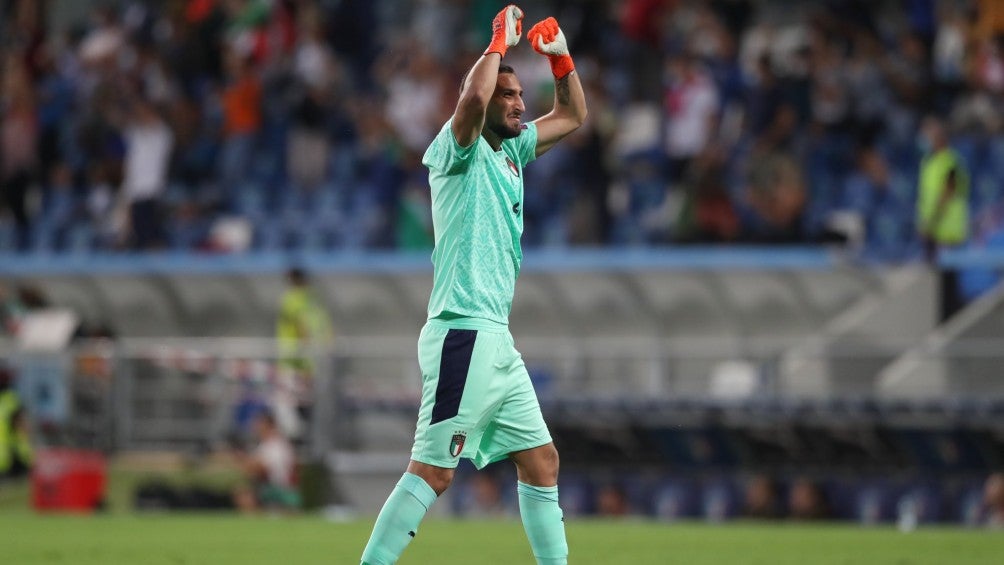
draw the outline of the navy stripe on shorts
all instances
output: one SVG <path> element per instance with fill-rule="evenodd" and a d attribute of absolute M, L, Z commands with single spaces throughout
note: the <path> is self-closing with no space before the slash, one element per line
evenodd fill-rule
<path fill-rule="evenodd" d="M 477 335 L 477 330 L 451 328 L 444 339 L 437 387 L 430 425 L 449 419 L 457 415 L 465 386 Z"/>

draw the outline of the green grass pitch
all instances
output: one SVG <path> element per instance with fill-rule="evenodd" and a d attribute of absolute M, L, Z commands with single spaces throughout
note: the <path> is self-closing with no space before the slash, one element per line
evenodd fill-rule
<path fill-rule="evenodd" d="M 220 515 L 158 515 L 48 516 L 19 511 L 0 514 L 0 563 L 15 565 L 54 564 L 91 565 L 124 564 L 141 565 L 355 565 L 370 529 L 370 521 L 335 523 L 315 517 L 243 517 Z M 870 564 L 897 565 L 998 564 L 1004 552 L 1004 533 L 942 528 L 922 528 L 906 534 L 891 528 L 866 528 L 844 525 L 780 525 L 737 523 L 723 525 L 673 524 L 633 521 L 574 520 L 567 523 L 572 565 L 697 565 Z M 429 520 L 399 563 L 403 565 L 534 565 L 519 521 L 457 521 Z"/>

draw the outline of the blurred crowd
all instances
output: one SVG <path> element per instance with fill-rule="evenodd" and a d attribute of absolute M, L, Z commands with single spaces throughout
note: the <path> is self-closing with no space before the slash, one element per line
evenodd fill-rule
<path fill-rule="evenodd" d="M 129 0 L 75 3 L 59 0 L 3 0 L 0 249 L 35 252 L 152 249 L 201 251 L 373 249 L 427 249 L 432 245 L 429 193 L 420 154 L 453 109 L 460 78 L 487 44 L 491 18 L 503 3 L 495 0 Z M 917 135 L 925 115 L 940 117 L 971 175 L 972 236 L 979 243 L 1001 234 L 1004 167 L 1004 4 L 991 0 L 837 0 L 798 2 L 787 0 L 555 0 L 524 5 L 530 21 L 554 14 L 564 29 L 587 91 L 591 119 L 581 130 L 526 170 L 525 243 L 528 247 L 584 245 L 660 245 L 680 243 L 843 243 L 884 259 L 906 258 L 921 252 L 915 228 L 918 170 L 923 153 Z M 508 57 L 524 84 L 529 120 L 550 109 L 554 87 L 545 61 L 523 45 Z M 87 18 L 71 18 L 84 4 Z"/>
<path fill-rule="evenodd" d="M 738 519 L 765 521 L 852 521 L 863 525 L 894 524 L 905 532 L 924 525 L 948 523 L 999 530 L 1004 526 L 1004 473 L 997 472 L 961 480 L 936 480 L 893 478 L 877 479 L 866 477 L 812 477 L 807 475 L 729 474 L 707 473 L 695 479 L 670 473 L 655 478 L 629 472 L 604 477 L 604 472 L 586 476 L 571 472 L 562 473 L 562 505 L 566 515 L 617 518 L 645 517 L 666 521 L 699 519 L 714 522 Z M 469 468 L 461 467 L 450 500 L 450 511 L 456 516 L 474 518 L 519 516 L 513 477 L 496 465 L 479 472 L 468 472 Z"/>

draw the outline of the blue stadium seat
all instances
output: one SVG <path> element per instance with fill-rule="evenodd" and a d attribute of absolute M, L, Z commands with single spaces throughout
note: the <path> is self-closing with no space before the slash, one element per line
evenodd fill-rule
<path fill-rule="evenodd" d="M 267 205 L 263 189 L 258 185 L 248 183 L 237 193 L 236 212 L 239 214 L 246 217 L 251 221 L 257 223 L 263 221 L 266 215 Z"/>

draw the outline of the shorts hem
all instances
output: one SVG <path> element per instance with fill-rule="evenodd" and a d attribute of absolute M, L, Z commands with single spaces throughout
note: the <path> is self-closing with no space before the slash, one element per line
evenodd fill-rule
<path fill-rule="evenodd" d="M 420 455 L 412 454 L 410 458 L 413 461 L 440 468 L 454 469 L 458 466 L 460 459 L 464 458 L 463 456 L 450 461 L 436 460 L 434 458 L 426 457 Z"/>
<path fill-rule="evenodd" d="M 512 447 L 507 447 L 507 450 L 503 453 L 492 456 L 486 460 L 481 458 L 471 458 L 471 461 L 478 471 L 489 465 L 509 458 L 512 453 L 540 447 L 553 442 L 552 438 L 548 437 L 545 441 L 532 441 Z"/>

